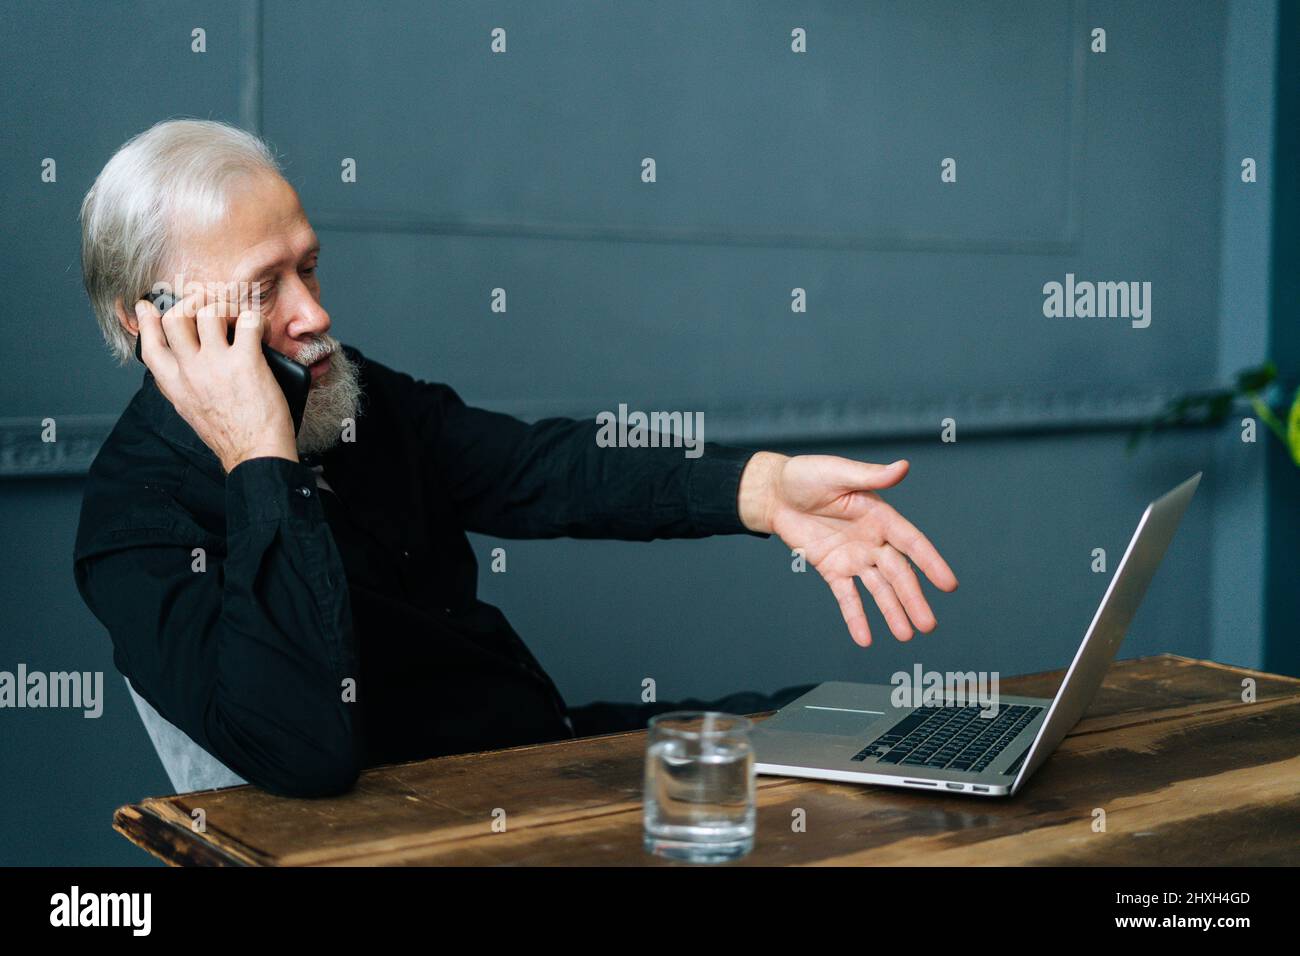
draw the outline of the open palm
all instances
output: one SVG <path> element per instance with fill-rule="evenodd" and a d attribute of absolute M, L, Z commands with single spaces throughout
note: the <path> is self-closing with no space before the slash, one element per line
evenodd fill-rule
<path fill-rule="evenodd" d="M 853 641 L 864 647 L 871 644 L 871 632 L 854 578 L 860 579 L 875 601 L 895 637 L 904 642 L 913 636 L 913 627 L 927 633 L 937 624 L 912 566 L 913 562 L 938 589 L 952 592 L 957 586 L 956 576 L 929 540 L 875 492 L 898 484 L 909 471 L 906 460 L 883 466 L 833 456 L 807 455 L 787 459 L 773 490 L 767 524 L 793 549 L 799 549 L 825 579 L 836 598 Z"/>

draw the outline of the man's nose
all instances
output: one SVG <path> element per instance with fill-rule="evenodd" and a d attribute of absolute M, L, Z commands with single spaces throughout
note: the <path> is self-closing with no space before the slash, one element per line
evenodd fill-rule
<path fill-rule="evenodd" d="M 331 328 L 331 321 L 327 311 L 323 308 L 313 295 L 304 289 L 293 311 L 293 316 L 286 329 L 288 336 L 294 339 L 309 338 L 325 334 Z"/>

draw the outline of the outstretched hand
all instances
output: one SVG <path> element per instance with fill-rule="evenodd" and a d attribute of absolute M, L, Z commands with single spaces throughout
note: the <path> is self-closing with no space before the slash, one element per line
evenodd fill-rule
<path fill-rule="evenodd" d="M 740 507 L 742 520 L 751 530 L 776 534 L 793 549 L 799 549 L 824 578 L 834 594 L 853 641 L 864 647 L 871 644 L 871 632 L 855 580 L 860 579 L 875 601 L 896 639 L 908 641 L 916 629 L 928 634 L 937 624 L 912 565 L 916 565 L 937 588 L 950 593 L 959 584 L 950 567 L 926 537 L 875 492 L 899 484 L 910 468 L 906 459 L 882 466 L 824 454 L 789 457 L 760 451 L 750 461 L 741 480 Z"/>

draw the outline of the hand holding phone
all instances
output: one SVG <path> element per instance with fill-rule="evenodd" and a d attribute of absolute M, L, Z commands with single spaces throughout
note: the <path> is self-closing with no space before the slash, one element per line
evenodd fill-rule
<path fill-rule="evenodd" d="M 137 358 L 146 358 L 158 389 L 219 460 L 227 475 L 245 460 L 270 457 L 299 461 L 295 438 L 310 381 L 310 370 L 267 348 L 262 340 L 264 319 L 257 312 L 241 311 L 235 330 L 228 327 L 232 304 L 219 300 L 205 303 L 201 293 L 175 304 L 170 296 L 153 295 L 135 304 L 138 323 Z M 284 392 L 284 382 L 297 391 L 298 371 L 301 375 L 301 399 L 296 416 L 290 409 L 290 396 Z M 281 380 L 272 371 L 278 364 L 287 375 Z M 218 337 L 224 333 L 231 346 L 223 348 Z M 198 308 L 192 318 L 187 315 L 190 305 Z"/>
<path fill-rule="evenodd" d="M 311 381 L 311 374 L 309 369 L 263 343 L 262 352 L 287 401 L 295 434 L 299 431 Z M 169 292 L 158 293 L 150 292 L 143 297 L 154 304 L 161 314 L 165 314 L 175 305 L 175 299 Z M 143 363 L 141 337 L 137 335 L 135 351 L 137 359 Z M 234 343 L 235 330 L 232 326 L 228 330 L 228 342 Z"/>

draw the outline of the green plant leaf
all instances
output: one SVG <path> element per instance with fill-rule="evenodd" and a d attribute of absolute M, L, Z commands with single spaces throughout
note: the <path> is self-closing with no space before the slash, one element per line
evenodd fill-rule
<path fill-rule="evenodd" d="M 1252 395 L 1249 400 L 1256 414 L 1266 425 L 1284 444 L 1289 444 L 1283 424 L 1274 412 L 1260 396 Z"/>
<path fill-rule="evenodd" d="M 1294 462 L 1300 467 L 1300 388 L 1297 388 L 1296 394 L 1288 416 L 1287 435 L 1286 439 Z"/>
<path fill-rule="evenodd" d="M 1130 453 L 1159 430 L 1173 426 L 1194 425 L 1219 425 L 1231 414 L 1236 398 L 1247 399 L 1256 415 L 1287 447 L 1294 461 L 1300 467 L 1300 389 L 1298 389 L 1285 423 L 1261 393 L 1278 381 L 1277 365 L 1269 359 L 1261 365 L 1243 370 L 1236 375 L 1234 389 L 1187 393 L 1175 397 L 1156 415 L 1137 426 L 1130 433 L 1126 448 Z"/>
<path fill-rule="evenodd" d="M 1277 369 L 1275 363 L 1270 360 L 1260 366 L 1239 372 L 1236 378 L 1238 392 L 1255 392 L 1263 390 L 1277 378 Z"/>

